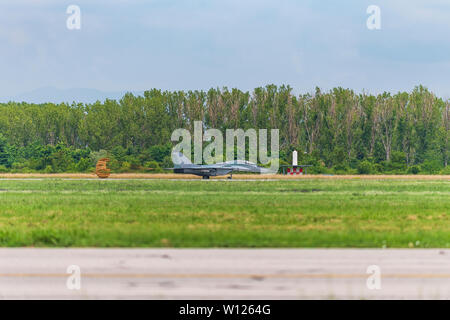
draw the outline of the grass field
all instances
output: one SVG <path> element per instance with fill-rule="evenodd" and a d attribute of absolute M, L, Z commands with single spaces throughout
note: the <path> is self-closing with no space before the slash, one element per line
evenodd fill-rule
<path fill-rule="evenodd" d="M 427 179 L 310 179 L 270 181 L 222 181 L 130 180 L 68 180 L 54 179 L 32 180 L 0 180 L 0 246 L 149 247 L 402 247 L 450 247 L 450 179 Z"/>

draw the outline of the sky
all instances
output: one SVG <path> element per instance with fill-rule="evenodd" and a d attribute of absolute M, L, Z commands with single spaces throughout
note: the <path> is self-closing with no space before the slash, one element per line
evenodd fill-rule
<path fill-rule="evenodd" d="M 1 0 L 0 7 L 0 98 L 7 99 L 29 91 L 49 87 L 61 89 L 86 88 L 108 92 L 141 91 L 156 88 L 167 90 L 190 90 L 224 86 L 248 90 L 269 84 L 289 84 L 296 93 L 312 92 L 316 86 L 326 90 L 339 86 L 370 93 L 409 91 L 421 83 L 440 96 L 450 98 L 450 1 L 446 0 L 342 0 L 272 0 L 78 0 Z M 81 11 L 81 29 L 69 30 L 65 23 L 70 16 L 66 11 L 69 5 L 78 5 Z M 369 5 L 376 5 L 380 8 L 381 30 L 368 30 L 366 23 L 370 15 L 366 11 Z"/>

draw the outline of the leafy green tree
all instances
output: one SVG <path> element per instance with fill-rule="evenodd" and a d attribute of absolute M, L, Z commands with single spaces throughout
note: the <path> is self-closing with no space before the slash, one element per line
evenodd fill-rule
<path fill-rule="evenodd" d="M 425 87 L 419 86 L 408 92 L 400 92 L 394 95 L 387 93 L 372 95 L 366 93 L 358 94 L 349 89 L 335 88 L 326 92 L 316 88 L 314 92 L 295 95 L 291 87 L 286 85 L 278 86 L 271 84 L 248 92 L 233 88 L 214 88 L 207 91 L 165 91 L 154 89 L 146 91 L 141 97 L 128 93 L 119 100 L 108 100 L 91 104 L 75 103 L 71 105 L 46 103 L 40 105 L 12 102 L 0 104 L 0 165 L 17 170 L 46 170 L 59 171 L 74 170 L 81 171 L 86 165 L 86 159 L 90 159 L 90 166 L 94 165 L 99 158 L 109 156 L 116 171 L 138 170 L 150 161 L 155 161 L 161 166 L 170 167 L 171 134 L 174 129 L 185 128 L 192 133 L 194 121 L 203 121 L 205 129 L 214 128 L 223 130 L 230 128 L 280 129 L 280 160 L 290 163 L 293 149 L 309 155 L 300 161 L 314 165 L 315 172 L 351 172 L 356 169 L 366 171 L 367 161 L 371 162 L 373 172 L 405 172 L 414 166 L 434 173 L 448 166 L 450 148 L 449 144 L 450 120 L 449 102 L 437 97 Z M 401 153 L 402 162 L 393 158 Z"/>
<path fill-rule="evenodd" d="M 0 165 L 4 166 L 6 167 L 9 163 L 9 157 L 7 147 L 7 140 L 0 132 Z"/>

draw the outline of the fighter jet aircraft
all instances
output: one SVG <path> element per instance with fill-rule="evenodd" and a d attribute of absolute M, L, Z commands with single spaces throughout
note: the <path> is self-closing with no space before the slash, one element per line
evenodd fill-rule
<path fill-rule="evenodd" d="M 178 174 L 192 174 L 200 176 L 204 179 L 208 179 L 212 176 L 218 176 L 230 174 L 229 180 L 230 178 L 231 180 L 233 172 L 265 173 L 271 173 L 268 169 L 259 167 L 255 164 L 247 161 L 239 160 L 230 161 L 218 163 L 210 165 L 204 165 L 192 164 L 191 161 L 180 152 L 175 152 L 177 153 L 172 153 L 172 160 L 175 164 L 174 168 L 167 168 Z"/>

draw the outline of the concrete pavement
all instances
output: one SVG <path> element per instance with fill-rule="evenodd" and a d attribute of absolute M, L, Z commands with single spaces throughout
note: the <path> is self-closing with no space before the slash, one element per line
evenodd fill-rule
<path fill-rule="evenodd" d="M 392 299 L 450 299 L 450 250 L 441 249 L 66 249 L 6 248 L 0 250 L 0 297 L 8 299 L 153 299 Z"/>

